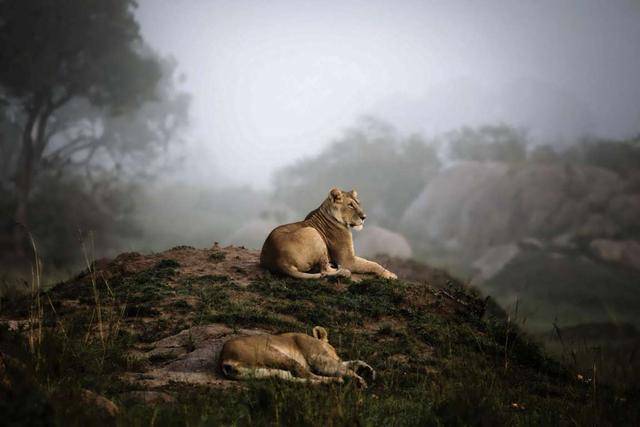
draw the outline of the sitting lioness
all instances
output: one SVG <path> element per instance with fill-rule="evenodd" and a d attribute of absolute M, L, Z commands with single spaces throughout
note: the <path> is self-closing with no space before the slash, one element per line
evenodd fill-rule
<path fill-rule="evenodd" d="M 328 332 L 322 327 L 316 325 L 313 329 L 313 337 L 303 333 L 285 333 L 278 335 L 262 334 L 232 338 L 224 344 L 220 355 L 219 366 L 222 373 L 230 379 L 243 379 L 278 378 L 291 381 L 314 383 L 342 383 L 344 377 L 352 378 L 361 387 L 365 388 L 367 384 L 361 375 L 369 376 L 372 380 L 376 377 L 373 368 L 363 361 L 341 361 L 333 346 L 328 343 Z"/>
<path fill-rule="evenodd" d="M 350 229 L 362 230 L 366 216 L 358 200 L 356 191 L 346 192 L 333 187 L 325 201 L 316 209 L 309 213 L 303 221 L 279 226 L 270 233 L 262 248 L 260 259 L 261 265 L 271 271 L 285 274 L 296 278 L 313 279 L 328 276 L 339 276 L 348 277 L 353 273 L 374 273 L 382 278 L 397 279 L 395 274 L 387 270 L 377 263 L 356 256 Z M 332 267 L 332 263 L 338 267 Z"/>

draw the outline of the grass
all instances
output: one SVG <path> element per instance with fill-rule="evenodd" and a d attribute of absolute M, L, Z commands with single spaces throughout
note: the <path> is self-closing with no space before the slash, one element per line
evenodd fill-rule
<path fill-rule="evenodd" d="M 89 274 L 39 294 L 42 333 L 35 347 L 30 345 L 28 335 L 0 327 L 0 350 L 8 356 L 7 371 L 14 387 L 5 389 L 0 385 L 0 396 L 14 398 L 0 399 L 0 411 L 15 421 L 28 414 L 44 414 L 57 424 L 97 424 L 101 413 L 92 407 L 77 404 L 82 389 L 92 390 L 113 400 L 122 407 L 116 421 L 123 425 L 555 425 L 632 425 L 640 422 L 639 387 L 615 388 L 599 383 L 597 378 L 577 378 L 577 372 L 546 355 L 536 341 L 522 332 L 510 315 L 489 316 L 484 310 L 486 303 L 464 287 L 444 284 L 440 289 L 408 282 L 368 279 L 358 283 L 296 280 L 268 276 L 245 287 L 234 284 L 228 276 L 183 276 L 175 260 L 165 259 L 146 270 L 101 280 L 99 274 Z M 251 382 L 245 387 L 222 389 L 171 384 L 163 389 L 177 398 L 177 403 L 154 405 L 127 403 L 119 397 L 132 387 L 120 380 L 122 372 L 142 372 L 146 366 L 127 354 L 134 344 L 141 345 L 176 333 L 189 325 L 220 323 L 239 328 L 258 327 L 274 332 L 307 331 L 319 324 L 328 328 L 330 341 L 344 359 L 364 359 L 376 369 L 379 378 L 363 391 L 350 384 L 314 387 L 273 381 Z M 78 300 L 80 304 L 69 310 L 67 300 Z"/>

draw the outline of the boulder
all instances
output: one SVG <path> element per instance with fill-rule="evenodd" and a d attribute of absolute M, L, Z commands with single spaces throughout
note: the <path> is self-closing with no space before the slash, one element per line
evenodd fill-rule
<path fill-rule="evenodd" d="M 408 234 L 417 233 L 414 237 L 418 240 L 438 242 L 450 240 L 460 234 L 460 226 L 464 223 L 475 223 L 479 216 L 472 216 L 470 208 L 477 200 L 473 196 L 497 183 L 506 173 L 508 169 L 506 165 L 498 163 L 461 162 L 453 166 L 443 170 L 432 180 L 414 202 L 408 207 L 401 220 L 403 228 L 407 230 Z"/>
<path fill-rule="evenodd" d="M 566 232 L 554 237 L 551 241 L 551 245 L 552 249 L 564 251 L 570 250 L 574 250 L 578 247 L 574 241 L 575 235 L 573 232 Z"/>
<path fill-rule="evenodd" d="M 621 229 L 632 229 L 630 228 L 640 229 L 640 193 L 634 194 L 621 194 L 611 199 L 608 205 L 607 213 L 607 217 L 612 218 Z"/>
<path fill-rule="evenodd" d="M 428 253 L 448 253 L 454 263 L 470 265 L 480 258 L 491 248 L 518 242 L 528 238 L 534 238 L 546 242 L 566 233 L 583 239 L 610 238 L 640 221 L 640 201 L 635 195 L 624 195 L 623 179 L 611 171 L 587 165 L 548 164 L 532 162 L 517 166 L 501 163 L 459 162 L 442 171 L 428 184 L 420 195 L 406 210 L 401 220 L 400 227 L 410 239 L 415 249 Z"/>
<path fill-rule="evenodd" d="M 594 255 L 604 261 L 618 263 L 636 269 L 640 269 L 640 242 L 633 240 L 619 240 L 597 239 L 591 242 L 590 247 L 591 250 Z"/>
<path fill-rule="evenodd" d="M 372 225 L 366 225 L 362 231 L 358 232 L 354 232 L 354 238 L 355 242 L 356 254 L 365 257 L 373 257 L 377 255 L 385 255 L 405 259 L 411 258 L 413 254 L 410 244 L 404 236 L 400 234 L 378 226 Z"/>

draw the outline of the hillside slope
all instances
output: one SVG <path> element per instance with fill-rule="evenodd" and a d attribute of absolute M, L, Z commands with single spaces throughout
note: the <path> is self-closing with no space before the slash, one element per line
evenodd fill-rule
<path fill-rule="evenodd" d="M 584 373 L 579 376 L 549 358 L 502 315 L 487 315 L 486 302 L 443 272 L 423 266 L 410 280 L 389 281 L 357 276 L 347 281 L 303 281 L 273 276 L 257 267 L 257 253 L 239 247 L 215 247 L 205 250 L 182 246 L 153 255 L 129 253 L 94 263 L 91 268 L 76 277 L 32 298 L 3 302 L 0 323 L 0 409 L 5 421 L 27 424 L 55 424 L 112 423 L 143 425 L 278 424 L 333 425 L 388 425 L 463 424 L 484 425 L 557 424 L 627 424 L 639 420 L 637 394 L 622 395 L 599 384 Z M 365 360 L 375 368 L 379 378 L 363 391 L 351 384 L 315 387 L 271 381 L 240 383 L 224 379 L 216 370 L 217 354 L 225 339 L 242 334 L 293 331 L 309 332 L 315 324 L 329 329 L 329 339 L 343 358 Z M 399 268 L 401 278 L 409 275 Z"/>

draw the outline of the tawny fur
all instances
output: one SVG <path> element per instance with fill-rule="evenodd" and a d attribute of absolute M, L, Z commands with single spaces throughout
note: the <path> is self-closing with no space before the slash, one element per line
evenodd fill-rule
<path fill-rule="evenodd" d="M 232 379 L 241 379 L 279 378 L 284 380 L 311 383 L 341 383 L 345 377 L 351 378 L 361 387 L 367 387 L 366 381 L 355 371 L 367 370 L 372 380 L 375 376 L 375 372 L 369 365 L 361 361 L 342 361 L 338 356 L 333 346 L 329 345 L 327 330 L 317 325 L 313 330 L 313 336 L 301 333 L 286 333 L 278 335 L 256 335 L 233 338 L 225 343 L 220 354 L 219 368 L 224 375 Z"/>
<path fill-rule="evenodd" d="M 288 275 L 296 278 L 311 279 L 329 276 L 339 276 L 348 277 L 353 273 L 372 273 L 384 278 L 397 279 L 396 275 L 375 262 L 356 256 L 350 228 L 362 229 L 366 216 L 358 200 L 356 191 L 347 192 L 334 188 L 330 192 L 328 197 L 318 208 L 309 213 L 303 221 L 283 225 L 276 228 L 269 234 L 262 248 L 260 259 L 261 266 L 271 271 Z"/>

